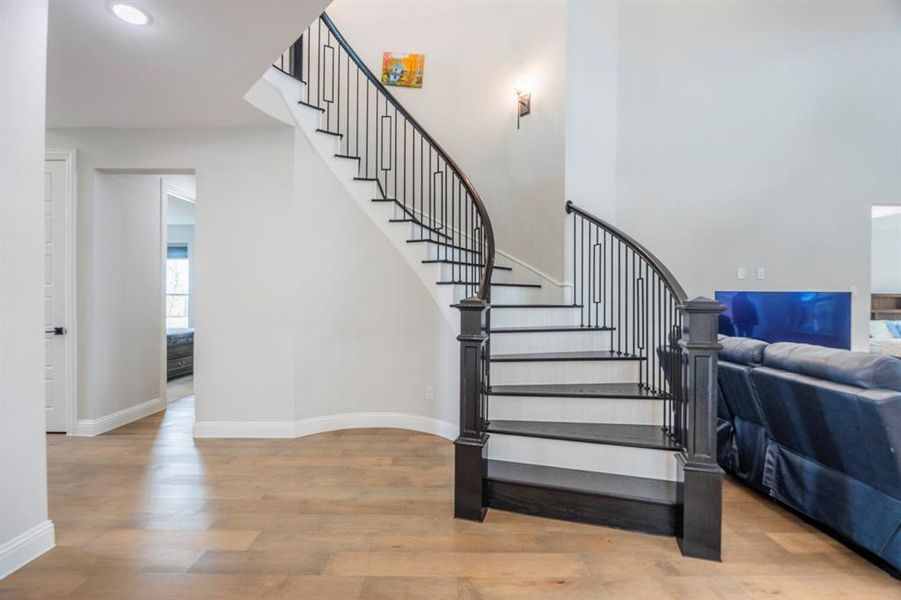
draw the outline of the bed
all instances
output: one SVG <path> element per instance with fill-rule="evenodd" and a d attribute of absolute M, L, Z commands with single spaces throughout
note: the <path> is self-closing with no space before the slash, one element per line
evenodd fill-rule
<path fill-rule="evenodd" d="M 901 336 L 901 321 L 875 320 L 871 320 L 870 325 L 869 352 L 873 353 L 893 356 L 901 358 L 901 337 L 896 337 L 896 333 Z"/>
<path fill-rule="evenodd" d="M 180 377 L 193 374 L 193 360 L 194 328 L 171 328 L 167 330 L 167 381 Z"/>

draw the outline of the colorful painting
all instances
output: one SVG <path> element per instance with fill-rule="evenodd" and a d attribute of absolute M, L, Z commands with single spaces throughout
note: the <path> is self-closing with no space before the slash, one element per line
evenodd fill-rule
<path fill-rule="evenodd" d="M 424 64 L 424 54 L 385 52 L 383 58 L 381 81 L 385 85 L 418 88 L 422 87 Z"/>

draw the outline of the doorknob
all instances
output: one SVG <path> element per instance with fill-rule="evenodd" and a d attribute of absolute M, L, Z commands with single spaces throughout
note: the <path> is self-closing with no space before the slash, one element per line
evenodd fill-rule
<path fill-rule="evenodd" d="M 61 326 L 50 328 L 45 328 L 45 334 L 52 334 L 58 336 L 65 335 L 67 332 L 66 328 Z"/>

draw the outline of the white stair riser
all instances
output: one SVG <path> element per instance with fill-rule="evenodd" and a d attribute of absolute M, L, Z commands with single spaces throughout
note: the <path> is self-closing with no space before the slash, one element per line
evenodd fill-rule
<path fill-rule="evenodd" d="M 493 333 L 490 339 L 492 354 L 498 354 L 579 351 L 597 351 L 610 349 L 611 332 L 607 331 L 565 331 L 567 332 Z M 492 327 L 496 326 L 492 321 Z"/>
<path fill-rule="evenodd" d="M 489 419 L 501 420 L 545 421 L 556 422 L 617 423 L 647 425 L 661 425 L 663 421 L 663 402 L 658 400 L 601 398 L 546 397 L 528 396 L 499 396 L 491 395 L 489 403 Z"/>
<path fill-rule="evenodd" d="M 477 254 L 471 251 L 451 248 L 444 245 L 428 242 L 419 243 L 423 247 L 424 258 L 430 260 L 439 259 L 454 260 L 472 262 L 477 262 L 480 260 Z"/>
<path fill-rule="evenodd" d="M 427 228 L 415 223 L 410 223 L 410 239 L 433 239 L 437 241 L 451 241 L 445 237 L 440 231 L 438 232 L 432 231 Z"/>
<path fill-rule="evenodd" d="M 555 307 L 551 308 L 491 308 L 491 321 L 492 327 L 516 327 L 539 326 L 566 326 L 579 324 L 579 314 L 578 309 L 567 307 Z M 496 305 L 500 303 L 493 301 Z"/>
<path fill-rule="evenodd" d="M 632 476 L 675 481 L 678 476 L 674 451 L 610 445 L 497 434 L 491 433 L 487 445 L 487 454 L 489 459 Z"/>
<path fill-rule="evenodd" d="M 542 292 L 542 288 L 537 288 L 514 286 L 503 286 L 493 285 L 491 288 L 491 302 L 501 304 L 520 304 L 539 303 L 543 301 Z M 462 297 L 463 291 L 463 286 L 457 286 L 455 296 Z"/>
<path fill-rule="evenodd" d="M 633 382 L 638 380 L 638 361 L 602 360 L 598 361 L 540 361 L 518 362 L 491 362 L 491 385 L 526 384 L 556 384 Z"/>
<path fill-rule="evenodd" d="M 441 267 L 440 281 L 462 281 L 474 276 L 476 269 L 472 266 L 444 263 L 439 263 Z M 494 269 L 492 277 L 492 281 L 502 283 L 512 281 L 512 272 L 507 270 Z"/>

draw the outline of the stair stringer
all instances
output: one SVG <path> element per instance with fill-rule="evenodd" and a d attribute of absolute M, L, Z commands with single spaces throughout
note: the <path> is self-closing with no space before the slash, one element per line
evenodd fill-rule
<path fill-rule="evenodd" d="M 320 125 L 320 116 L 317 110 L 297 103 L 297 99 L 302 97 L 303 88 L 305 84 L 271 66 L 244 98 L 263 112 L 284 122 L 289 115 L 290 123 L 304 135 L 343 187 L 407 263 L 435 301 L 454 335 L 459 329 L 459 312 L 450 305 L 455 303 L 454 286 L 443 286 L 435 285 L 441 275 L 440 265 L 421 262 L 426 257 L 423 248 L 426 244 L 409 244 L 410 232 L 409 223 L 390 223 L 390 219 L 400 216 L 400 211 L 393 202 L 371 202 L 381 195 L 375 182 L 354 180 L 357 170 L 355 161 L 336 157 L 340 142 L 338 137 L 315 131 Z M 262 98 L 271 97 L 270 91 L 275 91 L 283 103 L 281 108 Z"/>

